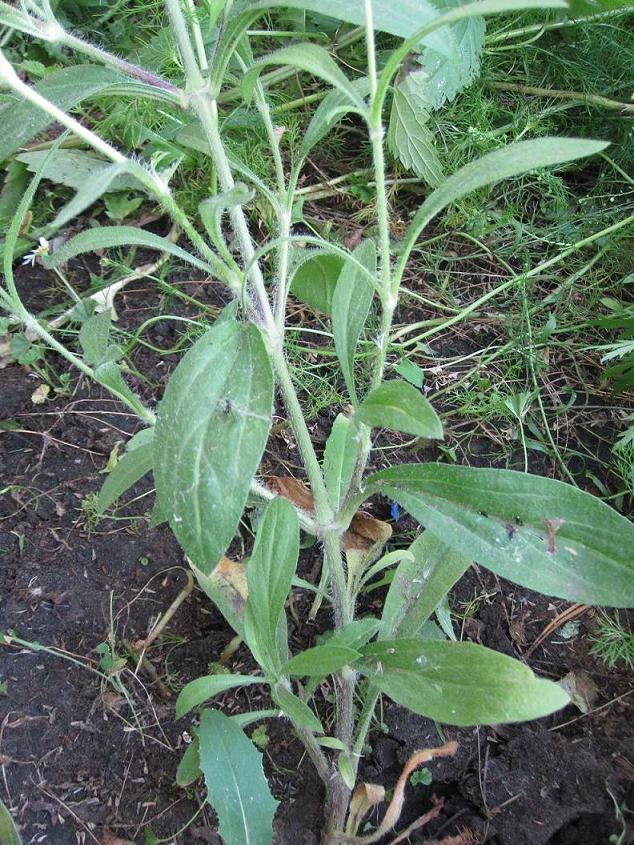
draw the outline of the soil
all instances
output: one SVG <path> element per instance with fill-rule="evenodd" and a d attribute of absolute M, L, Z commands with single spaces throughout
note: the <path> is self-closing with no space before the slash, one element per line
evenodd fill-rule
<path fill-rule="evenodd" d="M 201 785 L 184 790 L 174 785 L 175 770 L 186 746 L 192 719 L 174 720 L 174 696 L 184 683 L 206 673 L 233 635 L 211 603 L 198 590 L 188 597 L 148 655 L 160 685 L 128 656 L 127 668 L 109 679 L 99 674 L 100 644 L 114 642 L 118 657 L 126 657 L 125 644 L 143 639 L 186 583 L 186 563 L 169 529 L 147 527 L 153 499 L 150 479 L 141 481 L 109 517 L 96 521 L 90 505 L 113 449 L 138 428 L 136 421 L 99 389 L 73 374 L 67 392 L 35 407 L 31 396 L 42 381 L 32 369 L 13 363 L 0 373 L 0 469 L 3 481 L 0 502 L 0 631 L 6 633 L 0 651 L 0 781 L 2 797 L 18 822 L 25 843 L 55 845 L 153 842 L 149 829 L 161 840 L 178 843 L 219 843 L 213 811 L 205 805 Z M 596 697 L 586 715 L 573 706 L 537 723 L 460 730 L 435 724 L 386 701 L 361 766 L 362 779 L 392 788 L 412 751 L 454 739 L 460 744 L 456 757 L 431 764 L 432 784 L 410 786 L 399 829 L 431 808 L 433 795 L 445 803 L 426 831 L 411 834 L 412 844 L 455 835 L 455 842 L 506 845 L 595 845 L 622 835 L 614 804 L 634 806 L 634 747 L 631 679 L 623 669 L 610 671 L 589 653 L 587 636 L 594 627 L 594 610 L 580 614 L 578 635 L 566 640 L 557 632 L 529 654 L 530 645 L 566 603 L 538 596 L 474 567 L 453 592 L 452 608 L 465 612 L 462 636 L 522 659 L 543 675 L 558 679 L 570 672 L 589 674 L 597 688 Z M 264 765 L 280 807 L 276 821 L 276 841 L 282 845 L 317 845 L 321 817 L 321 787 L 298 742 L 281 720 L 266 721 Z M 128 381 L 153 405 L 177 356 L 137 347 L 132 359 L 147 381 L 131 374 Z M 132 284 L 118 299 L 119 326 L 133 328 L 165 304 L 149 280 Z M 282 429 L 265 459 L 263 472 L 296 472 L 298 461 L 293 439 Z M 256 686 L 221 696 L 219 702 L 229 714 L 266 704 L 265 693 Z M 39 309 L 47 279 L 38 267 L 21 275 L 21 285 Z M 175 344 L 181 325 L 165 321 L 144 335 L 157 348 Z M 209 305 L 223 305 L 215 287 L 181 277 L 186 291 Z M 483 432 L 471 439 L 471 459 L 488 464 L 496 444 Z M 291 623 L 291 646 L 306 645 L 325 622 L 312 625 Z M 231 670 L 249 672 L 254 667 L 243 647 L 231 659 Z M 201 314 L 194 306 L 170 302 L 169 312 L 192 317 Z M 308 573 L 314 568 L 315 549 L 303 552 L 302 571 Z M 301 621 L 309 599 L 298 590 L 295 609 Z M 317 439 L 329 427 L 324 419 L 315 423 Z M 50 365 L 64 373 L 65 364 L 51 355 Z M 412 527 L 404 517 L 396 528 L 405 533 Z M 378 503 L 378 513 L 386 517 L 387 505 Z M 323 720 L 332 718 L 325 700 Z"/>

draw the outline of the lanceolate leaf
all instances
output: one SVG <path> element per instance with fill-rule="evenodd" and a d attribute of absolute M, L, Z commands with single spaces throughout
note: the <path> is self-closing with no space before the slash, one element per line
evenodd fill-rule
<path fill-rule="evenodd" d="M 233 321 L 222 321 L 205 334 L 182 358 L 171 377 L 159 408 L 154 441 L 154 475 L 159 503 L 184 551 L 203 574 L 211 573 L 234 536 L 247 499 L 251 481 L 258 467 L 270 431 L 273 394 L 273 381 L 270 362 L 259 331 L 253 324 L 242 325 Z"/>
<path fill-rule="evenodd" d="M 351 262 L 347 261 L 343 266 L 337 280 L 332 299 L 332 324 L 336 350 L 351 399 L 356 403 L 356 391 L 354 381 L 354 357 L 357 345 L 369 313 L 374 293 L 374 287 L 370 278 Z M 373 241 L 367 239 L 354 250 L 353 257 L 372 274 L 376 274 L 376 248 Z"/>
<path fill-rule="evenodd" d="M 351 479 L 354 468 L 355 458 L 355 444 L 356 430 L 354 424 L 344 414 L 339 414 L 334 422 L 325 447 L 323 463 L 324 477 L 331 504 L 335 512 L 340 507 Z"/>
<path fill-rule="evenodd" d="M 446 594 L 470 566 L 471 559 L 455 552 L 427 529 L 409 548 L 410 556 L 403 558 L 396 570 L 385 600 L 381 623 L 380 639 L 389 639 L 398 636 L 406 638 L 416 636 Z"/>
<path fill-rule="evenodd" d="M 388 380 L 377 386 L 366 398 L 356 414 L 360 421 L 372 427 L 386 428 L 429 439 L 442 439 L 444 435 L 441 422 L 430 403 L 415 387 L 401 380 Z"/>
<path fill-rule="evenodd" d="M 189 786 L 201 776 L 199 747 L 199 741 L 196 735 L 187 747 L 177 769 L 176 776 L 176 784 L 183 787 Z"/>
<path fill-rule="evenodd" d="M 351 110 L 351 104 L 348 96 L 337 89 L 332 89 L 318 106 L 309 124 L 303 137 L 300 149 L 300 158 L 304 159 L 317 144 L 327 135 L 331 128 Z M 367 77 L 352 81 L 351 85 L 361 97 L 365 97 L 369 91 L 369 82 Z"/>
<path fill-rule="evenodd" d="M 260 74 L 268 65 L 290 65 L 318 77 L 341 92 L 348 100 L 350 105 L 362 111 L 365 107 L 364 101 L 331 56 L 324 48 L 312 43 L 304 43 L 282 48 L 264 56 L 244 75 L 241 87 L 244 95 L 249 98 Z"/>
<path fill-rule="evenodd" d="M 209 802 L 217 813 L 219 822 L 219 833 L 226 845 L 269 845 L 272 841 L 272 822 L 278 803 L 272 798 L 263 770 L 261 755 L 239 725 L 219 711 L 208 709 L 203 712 L 199 730 L 200 766 L 205 778 Z"/>
<path fill-rule="evenodd" d="M 97 501 L 97 514 L 100 515 L 124 493 L 152 469 L 152 444 L 148 443 L 125 453 L 119 460 L 107 476 L 100 490 Z"/>
<path fill-rule="evenodd" d="M 287 658 L 287 635 L 284 605 L 288 596 L 296 569 L 299 551 L 299 524 L 296 510 L 288 500 L 282 497 L 278 497 L 269 503 L 259 524 L 254 549 L 247 567 L 248 596 L 245 611 L 245 634 L 248 644 L 261 665 L 272 666 L 274 673 Z"/>
<path fill-rule="evenodd" d="M 331 314 L 333 299 L 338 279 L 344 265 L 343 260 L 338 256 L 331 254 L 318 252 L 305 260 L 298 266 L 293 275 L 291 285 L 291 291 L 294 296 L 317 312 Z"/>
<path fill-rule="evenodd" d="M 387 695 L 399 704 L 417 713 L 443 723 L 463 726 L 521 721 L 542 717 L 568 704 L 570 699 L 560 686 L 550 681 L 537 678 L 527 666 L 519 661 L 473 643 L 409 640 L 396 640 L 371 644 L 362 649 L 366 660 L 359 667 Z"/>
<path fill-rule="evenodd" d="M 229 689 L 247 685 L 260 684 L 264 683 L 264 678 L 248 675 L 218 674 L 198 678 L 186 685 L 180 692 L 176 702 L 176 719 L 181 718 L 193 709 L 216 695 Z"/>
<path fill-rule="evenodd" d="M 284 673 L 293 676 L 313 676 L 322 677 L 338 671 L 344 666 L 352 663 L 362 655 L 354 649 L 344 646 L 334 645 L 330 644 L 315 646 L 294 656 L 284 667 Z"/>
<path fill-rule="evenodd" d="M 273 697 L 276 702 L 288 717 L 295 723 L 316 733 L 325 733 L 319 719 L 308 705 L 290 691 L 290 690 L 280 682 L 273 691 Z"/>
<path fill-rule="evenodd" d="M 12 817 L 4 803 L 0 799 L 0 845 L 22 845 L 22 841 Z"/>
<path fill-rule="evenodd" d="M 499 575 L 533 590 L 578 602 L 625 607 L 634 606 L 634 524 L 594 497 L 562 482 L 508 470 L 484 469 L 436 464 L 398 466 L 377 473 L 368 480 L 371 487 L 396 501 L 458 554 L 474 559 Z"/>
<path fill-rule="evenodd" d="M 110 179 L 108 189 L 112 191 L 126 190 L 134 188 L 144 190 L 143 186 L 133 177 L 125 172 L 125 164 L 115 164 L 94 154 L 79 150 L 68 150 L 60 149 L 53 158 L 48 161 L 44 170 L 44 178 L 56 183 L 78 190 L 91 188 L 94 184 L 100 182 L 107 173 Z M 37 172 L 48 152 L 35 150 L 17 155 L 16 159 L 24 163 L 31 172 Z"/>
<path fill-rule="evenodd" d="M 397 271 L 402 274 L 412 248 L 422 230 L 445 208 L 475 190 L 533 170 L 561 164 L 598 153 L 608 145 L 604 142 L 582 139 L 554 137 L 547 137 L 532 140 L 520 141 L 486 154 L 462 167 L 443 182 L 439 188 L 432 192 L 415 214 L 408 228 Z"/>
<path fill-rule="evenodd" d="M 130 89 L 144 96 L 159 96 L 172 102 L 174 98 L 158 88 L 135 81 L 111 69 L 95 65 L 80 64 L 68 67 L 48 74 L 32 87 L 50 102 L 67 112 L 83 101 L 99 94 L 125 92 Z M 19 101 L 15 103 L 10 103 L 0 108 L 0 123 L 2 130 L 0 141 L 0 161 L 4 160 L 42 131 L 52 122 L 51 117 L 41 109 L 27 101 Z"/>
<path fill-rule="evenodd" d="M 206 263 L 174 244 L 169 240 L 139 228 L 122 226 L 107 226 L 84 230 L 57 249 L 47 261 L 50 266 L 59 267 L 75 256 L 88 252 L 121 246 L 140 246 L 168 253 L 206 273 L 211 273 L 215 271 Z"/>

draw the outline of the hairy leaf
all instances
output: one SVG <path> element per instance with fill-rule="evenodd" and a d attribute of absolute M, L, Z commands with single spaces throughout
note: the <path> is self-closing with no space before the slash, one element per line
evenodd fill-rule
<path fill-rule="evenodd" d="M 227 845 L 269 845 L 272 841 L 272 823 L 278 802 L 272 798 L 263 770 L 261 755 L 239 725 L 219 711 L 208 709 L 203 712 L 199 730 L 200 762 L 208 792 L 208 800 L 218 815 L 219 833 Z"/>
<path fill-rule="evenodd" d="M 471 563 L 470 559 L 458 554 L 427 530 L 408 548 L 409 555 L 402 558 L 396 570 L 385 600 L 381 622 L 380 639 L 389 639 L 398 635 L 405 638 L 415 636 L 453 585 L 460 579 Z"/>
<path fill-rule="evenodd" d="M 212 572 L 234 536 L 247 499 L 251 481 L 258 467 L 270 431 L 273 394 L 273 380 L 270 362 L 259 331 L 253 324 L 244 325 L 228 320 L 213 326 L 182 358 L 171 377 L 159 408 L 154 441 L 154 473 L 158 501 L 181 545 L 198 570 L 205 574 Z"/>
<path fill-rule="evenodd" d="M 325 447 L 323 462 L 324 477 L 331 504 L 336 513 L 341 504 L 350 482 L 354 468 L 355 459 L 356 431 L 352 422 L 344 414 L 338 414 L 334 422 Z"/>
<path fill-rule="evenodd" d="M 362 648 L 366 660 L 358 666 L 382 691 L 396 702 L 416 713 L 443 723 L 463 726 L 521 721 L 542 717 L 569 704 L 569 697 L 559 685 L 536 677 L 524 663 L 468 641 L 461 643 L 404 639 L 375 643 Z"/>
<path fill-rule="evenodd" d="M 354 357 L 358 343 L 369 313 L 374 293 L 374 287 L 370 278 L 350 261 L 345 261 L 337 280 L 332 299 L 332 324 L 336 351 L 351 399 L 356 404 L 356 391 L 354 381 Z M 353 252 L 353 257 L 374 276 L 376 272 L 377 260 L 375 243 L 370 240 L 364 240 Z"/>
<path fill-rule="evenodd" d="M 144 190 L 143 186 L 132 176 L 125 172 L 125 165 L 115 164 L 95 154 L 79 150 L 67 150 L 61 149 L 47 163 L 44 169 L 43 178 L 77 190 L 87 190 L 102 181 L 107 173 L 110 177 L 109 190 L 114 191 L 125 190 L 134 188 Z M 31 172 L 37 171 L 47 155 L 47 151 L 33 151 L 19 154 L 16 159 L 24 163 Z"/>
<path fill-rule="evenodd" d="M 396 85 L 393 96 L 388 128 L 387 143 L 390 151 L 407 169 L 411 170 L 431 187 L 438 187 L 442 178 L 442 166 L 435 148 L 432 130 L 428 126 L 430 105 L 426 90 L 428 78 L 424 71 L 410 72 Z"/>
<path fill-rule="evenodd" d="M 337 255 L 326 253 L 318 253 L 303 261 L 295 271 L 292 277 L 291 286 L 291 291 L 294 296 L 317 312 L 328 314 L 332 313 L 333 298 L 338 279 L 344 265 L 343 260 Z"/>
<path fill-rule="evenodd" d="M 179 719 L 204 702 L 224 691 L 242 686 L 264 683 L 264 679 L 258 676 L 229 674 L 218 674 L 198 678 L 188 683 L 179 693 L 176 703 L 176 718 Z"/>
<path fill-rule="evenodd" d="M 358 420 L 372 427 L 386 428 L 429 439 L 443 439 L 443 431 L 441 422 L 431 404 L 415 387 L 401 380 L 388 380 L 381 384 L 368 395 L 356 413 Z"/>
<path fill-rule="evenodd" d="M 474 559 L 500 576 L 542 593 L 584 603 L 626 607 L 634 605 L 634 524 L 595 497 L 562 482 L 509 470 L 484 469 L 438 464 L 395 466 L 371 476 L 368 481 L 372 488 L 399 502 L 408 512 L 458 554 Z"/>
<path fill-rule="evenodd" d="M 259 523 L 254 549 L 247 567 L 248 594 L 245 611 L 245 635 L 250 648 L 261 666 L 272 668 L 274 675 L 286 660 L 288 652 L 286 621 L 284 606 L 290 590 L 297 563 L 299 551 L 299 524 L 296 510 L 288 500 L 278 496 L 268 504 Z"/>
<path fill-rule="evenodd" d="M 123 494 L 152 469 L 152 444 L 148 443 L 126 452 L 117 462 L 113 469 L 108 474 L 99 492 L 96 511 L 97 515 L 101 515 Z"/>
<path fill-rule="evenodd" d="M 361 654 L 354 649 L 344 646 L 329 644 L 312 647 L 296 655 L 288 661 L 284 667 L 284 674 L 296 676 L 315 676 L 322 677 L 337 672 L 344 666 L 353 663 Z"/>

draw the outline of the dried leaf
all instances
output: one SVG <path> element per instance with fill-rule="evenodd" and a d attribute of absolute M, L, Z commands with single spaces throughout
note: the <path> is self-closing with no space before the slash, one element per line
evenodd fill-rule
<path fill-rule="evenodd" d="M 394 791 L 393 797 L 381 823 L 374 833 L 367 836 L 346 836 L 344 841 L 358 845 L 369 845 L 380 840 L 390 830 L 395 826 L 400 817 L 404 802 L 404 795 L 409 776 L 414 769 L 427 762 L 439 757 L 453 756 L 458 748 L 457 742 L 451 741 L 438 748 L 420 750 L 416 752 L 409 758 L 400 775 Z"/>
<path fill-rule="evenodd" d="M 107 828 L 104 833 L 104 836 L 102 841 L 102 845 L 135 845 L 135 843 L 129 840 L 122 839 Z"/>
<path fill-rule="evenodd" d="M 383 786 L 374 784 L 364 783 L 360 783 L 354 790 L 349 806 L 349 814 L 346 826 L 346 833 L 353 836 L 357 833 L 359 826 L 373 807 L 385 800 L 385 790 Z"/>

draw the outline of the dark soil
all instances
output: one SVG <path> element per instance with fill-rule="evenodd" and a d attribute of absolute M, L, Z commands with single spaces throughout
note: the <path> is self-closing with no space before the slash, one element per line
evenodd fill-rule
<path fill-rule="evenodd" d="M 152 494 L 133 501 L 130 494 L 112 517 L 95 522 L 89 497 L 100 487 L 104 468 L 115 445 L 137 429 L 136 421 L 101 391 L 72 375 L 69 393 L 35 407 L 30 397 L 41 381 L 29 368 L 13 364 L 0 373 L 0 419 L 18 424 L 0 433 L 0 469 L 3 481 L 0 502 L 0 631 L 8 632 L 0 649 L 0 792 L 20 826 L 26 844 L 116 843 L 116 837 L 142 845 L 148 828 L 167 841 L 179 843 L 218 843 L 213 812 L 205 805 L 203 788 L 179 789 L 173 781 L 192 720 L 174 721 L 174 696 L 184 683 L 206 672 L 233 636 L 220 615 L 201 592 L 192 593 L 148 656 L 163 686 L 129 660 L 125 671 L 109 681 L 96 673 L 100 654 L 94 650 L 113 635 L 118 655 L 125 655 L 125 645 L 146 637 L 157 615 L 168 607 L 185 584 L 186 568 L 181 551 L 167 528 L 148 529 Z M 461 842 L 506 845 L 597 845 L 621 834 L 613 800 L 634 807 L 634 742 L 630 677 L 620 670 L 610 671 L 588 654 L 587 634 L 593 629 L 593 611 L 581 614 L 579 635 L 566 641 L 556 633 L 527 658 L 535 670 L 553 679 L 584 670 L 599 688 L 592 712 L 585 715 L 573 707 L 537 723 L 461 730 L 436 725 L 386 702 L 361 768 L 362 779 L 392 788 L 412 751 L 458 739 L 457 757 L 432 764 L 432 785 L 409 787 L 402 827 L 430 808 L 433 794 L 444 800 L 444 808 L 428 830 L 412 834 L 411 843 L 462 834 Z M 464 636 L 520 658 L 551 619 L 567 606 L 524 591 L 474 567 L 455 591 L 451 606 L 461 611 L 476 597 L 464 621 Z M 276 823 L 278 844 L 317 844 L 321 817 L 321 788 L 297 741 L 283 721 L 268 721 L 265 768 L 281 805 Z M 150 381 L 130 377 L 131 384 L 153 405 L 177 355 L 161 357 L 138 347 L 133 361 Z M 137 283 L 117 301 L 121 326 L 136 327 L 162 304 L 149 283 Z M 292 473 L 299 462 L 293 442 L 282 430 L 265 462 L 264 472 Z M 256 686 L 219 699 L 228 713 L 267 704 Z M 162 349 L 175 343 L 181 326 L 167 322 L 153 328 L 146 338 Z M 291 628 L 291 645 L 306 644 L 319 628 L 302 624 Z M 204 303 L 222 305 L 212 286 L 188 285 Z M 231 670 L 248 672 L 254 667 L 243 648 L 232 657 Z M 196 308 L 171 302 L 170 312 L 198 316 Z M 307 574 L 314 564 L 314 551 L 307 550 L 301 564 Z M 298 593 L 296 609 L 300 620 L 309 599 Z M 152 489 L 148 478 L 134 489 L 138 497 Z M 41 285 L 38 271 L 22 283 Z M 324 699 L 324 721 L 332 717 Z M 66 369 L 53 357 L 51 365 Z"/>

